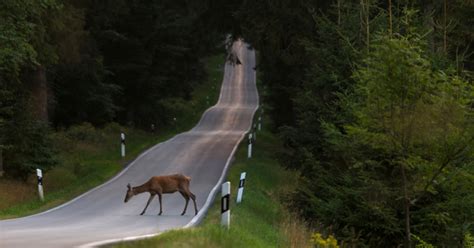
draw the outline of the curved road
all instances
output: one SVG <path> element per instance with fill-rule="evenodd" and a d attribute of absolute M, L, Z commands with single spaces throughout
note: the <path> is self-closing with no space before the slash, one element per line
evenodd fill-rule
<path fill-rule="evenodd" d="M 148 180 L 150 176 L 180 173 L 191 176 L 191 191 L 197 196 L 197 203 L 200 210 L 209 206 L 220 185 L 236 147 L 250 127 L 254 113 L 258 105 L 258 97 L 255 79 L 255 54 L 241 41 L 236 41 L 232 47 L 242 62 L 241 66 L 226 63 L 220 97 L 218 103 L 206 111 L 197 125 L 191 130 L 153 147 L 138 157 L 130 166 L 108 182 L 61 206 L 39 214 L 22 218 L 0 221 L 0 247 L 61 247 L 92 246 L 120 239 L 155 234 L 166 230 L 196 225 L 206 212 L 201 210 L 195 217 L 191 201 L 185 216 L 180 216 L 185 201 L 179 193 L 163 195 L 163 216 L 157 216 L 159 203 L 156 197 L 143 216 L 138 215 L 146 204 L 149 194 L 145 193 L 134 197 L 127 204 L 123 203 L 127 183 L 137 186 Z"/>

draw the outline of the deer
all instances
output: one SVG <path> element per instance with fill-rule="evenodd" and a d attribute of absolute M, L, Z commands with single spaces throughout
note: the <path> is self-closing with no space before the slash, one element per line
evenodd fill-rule
<path fill-rule="evenodd" d="M 237 63 L 237 65 L 241 65 L 242 64 L 240 60 L 236 54 L 234 54 L 236 53 L 232 51 L 228 53 L 227 60 L 228 61 L 233 65 L 235 66 Z"/>
<path fill-rule="evenodd" d="M 134 196 L 145 192 L 149 192 L 150 196 L 145 207 L 140 215 L 143 215 L 153 198 L 158 195 L 160 206 L 160 211 L 158 215 L 162 215 L 162 194 L 169 194 L 174 193 L 177 191 L 184 197 L 185 201 L 185 206 L 183 211 L 180 215 L 185 215 L 190 197 L 193 201 L 196 216 L 198 212 L 195 199 L 196 199 L 195 195 L 189 190 L 189 188 L 191 177 L 185 176 L 181 174 L 175 174 L 173 175 L 159 176 L 155 176 L 151 177 L 148 181 L 141 185 L 136 187 L 131 187 L 130 182 L 127 186 L 127 189 L 124 201 L 126 203 Z"/>

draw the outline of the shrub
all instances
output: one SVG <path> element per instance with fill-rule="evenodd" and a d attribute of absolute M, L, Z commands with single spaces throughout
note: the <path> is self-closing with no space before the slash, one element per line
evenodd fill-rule
<path fill-rule="evenodd" d="M 316 232 L 314 233 L 313 233 L 311 237 L 311 241 L 314 246 L 318 248 L 339 248 L 337 241 L 334 237 L 335 236 L 330 235 L 326 238 L 323 237 L 321 233 Z"/>
<path fill-rule="evenodd" d="M 41 168 L 44 172 L 55 166 L 57 162 L 55 157 L 56 153 L 54 150 L 52 145 L 51 132 L 46 123 L 38 121 L 34 121 L 24 116 L 17 116 L 20 120 L 11 122 L 6 126 L 7 134 L 5 140 L 8 147 L 5 152 L 5 171 L 7 175 L 25 180 L 27 180 L 28 176 L 35 173 L 36 168 Z"/>
<path fill-rule="evenodd" d="M 92 124 L 86 122 L 79 125 L 77 125 L 73 126 L 66 131 L 66 136 L 73 140 L 74 141 L 82 141 L 99 142 L 103 137 L 100 132 L 97 131 Z"/>

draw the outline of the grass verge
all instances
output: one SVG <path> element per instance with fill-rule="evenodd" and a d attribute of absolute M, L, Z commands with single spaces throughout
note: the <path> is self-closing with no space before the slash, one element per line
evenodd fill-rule
<path fill-rule="evenodd" d="M 211 104 L 217 101 L 223 76 L 223 70 L 224 56 L 222 54 L 209 57 L 204 60 L 208 77 L 206 81 L 196 87 L 192 94 L 191 101 L 181 102 L 184 107 L 176 112 L 176 122 L 167 128 L 152 134 L 145 131 L 121 126 L 112 123 L 103 128 L 98 129 L 87 123 L 72 127 L 67 130 L 55 132 L 52 137 L 58 152 L 58 159 L 59 165 L 44 175 L 43 179 L 45 195 L 45 202 L 38 200 L 35 174 L 26 182 L 4 178 L 0 178 L 0 219 L 5 219 L 19 217 L 37 213 L 64 203 L 111 178 L 142 152 L 155 144 L 166 140 L 178 133 L 188 130 L 197 123 L 202 114 Z M 123 160 L 120 156 L 120 142 L 119 133 L 124 131 L 127 135 L 127 155 Z"/>
<path fill-rule="evenodd" d="M 254 146 L 254 157 L 247 160 L 247 147 L 246 142 L 242 142 L 235 155 L 236 158 L 227 175 L 227 180 L 231 182 L 231 222 L 229 230 L 220 227 L 220 196 L 216 198 L 200 227 L 169 231 L 153 238 L 111 245 L 110 247 L 204 247 L 208 248 L 219 247 L 311 247 L 309 230 L 305 226 L 298 218 L 284 207 L 281 199 L 285 194 L 293 189 L 298 177 L 295 173 L 284 170 L 278 163 L 275 155 L 282 147 L 275 135 L 265 130 L 257 133 L 257 140 Z M 238 205 L 234 204 L 241 172 L 247 172 L 244 194 L 242 203 Z"/>

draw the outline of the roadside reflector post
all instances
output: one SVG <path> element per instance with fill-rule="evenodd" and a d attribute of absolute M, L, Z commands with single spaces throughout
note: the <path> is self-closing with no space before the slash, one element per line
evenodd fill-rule
<path fill-rule="evenodd" d="M 229 202 L 230 194 L 230 189 L 231 185 L 230 182 L 226 182 L 222 184 L 222 192 L 221 197 L 222 195 L 221 202 L 221 225 L 227 227 L 225 228 L 229 228 L 230 224 L 230 209 L 229 205 L 230 201 Z"/>
<path fill-rule="evenodd" d="M 261 126 L 262 122 L 261 124 L 262 120 L 261 115 L 258 119 L 258 131 L 261 131 Z"/>
<path fill-rule="evenodd" d="M 248 139 L 248 158 L 251 158 L 252 156 L 252 133 L 250 133 Z"/>
<path fill-rule="evenodd" d="M 239 203 L 242 201 L 244 187 L 246 175 L 246 172 L 242 172 L 240 178 L 239 186 L 238 191 L 237 198 L 236 202 Z"/>
<path fill-rule="evenodd" d="M 42 171 L 41 169 L 36 169 L 38 182 L 38 190 L 39 196 L 42 202 L 43 201 L 44 201 L 43 183 L 43 181 L 42 183 L 43 179 Z"/>
<path fill-rule="evenodd" d="M 124 158 L 125 156 L 125 135 L 122 131 L 121 136 L 121 157 Z"/>

